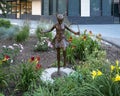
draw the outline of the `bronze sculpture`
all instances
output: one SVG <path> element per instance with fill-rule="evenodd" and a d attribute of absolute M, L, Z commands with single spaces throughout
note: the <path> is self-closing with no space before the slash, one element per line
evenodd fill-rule
<path fill-rule="evenodd" d="M 75 34 L 76 35 L 80 35 L 80 32 L 76 32 L 71 29 L 68 27 L 63 23 L 64 17 L 64 15 L 62 14 L 58 14 L 56 15 L 57 19 L 58 23 L 57 23 L 54 25 L 53 26 L 51 29 L 43 32 L 42 33 L 50 32 L 54 29 L 56 29 L 56 34 L 52 42 L 52 43 L 54 47 L 55 49 L 56 47 L 57 53 L 57 58 L 58 68 L 58 72 L 56 73 L 60 74 L 60 49 L 64 50 L 63 51 L 64 63 L 64 68 L 66 65 L 66 48 L 69 44 L 69 43 L 64 34 L 65 33 L 65 29 L 66 29 Z"/>

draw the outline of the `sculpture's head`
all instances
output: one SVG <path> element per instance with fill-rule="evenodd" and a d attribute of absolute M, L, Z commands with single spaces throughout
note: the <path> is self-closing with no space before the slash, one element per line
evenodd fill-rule
<path fill-rule="evenodd" d="M 59 24 L 63 24 L 62 23 L 64 19 L 64 15 L 62 14 L 57 14 L 57 19 Z"/>

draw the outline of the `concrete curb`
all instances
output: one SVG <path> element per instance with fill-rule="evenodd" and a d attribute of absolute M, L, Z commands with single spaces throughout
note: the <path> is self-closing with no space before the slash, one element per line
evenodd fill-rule
<path fill-rule="evenodd" d="M 118 48 L 120 49 L 120 46 L 111 41 L 110 41 L 106 39 L 102 38 L 102 40 L 106 42 L 111 44 L 112 45 L 113 45 Z"/>

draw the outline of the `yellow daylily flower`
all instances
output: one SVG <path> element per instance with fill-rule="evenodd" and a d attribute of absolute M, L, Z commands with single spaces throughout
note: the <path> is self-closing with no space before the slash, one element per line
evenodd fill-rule
<path fill-rule="evenodd" d="M 102 73 L 99 69 L 97 72 L 97 76 L 103 75 L 102 74 Z"/>
<path fill-rule="evenodd" d="M 115 68 L 115 66 L 111 65 L 111 73 Z"/>
<path fill-rule="evenodd" d="M 93 80 L 97 75 L 97 72 L 95 71 L 93 71 L 91 72 Z"/>
<path fill-rule="evenodd" d="M 95 71 L 93 71 L 91 72 L 92 76 L 93 79 L 98 76 L 101 76 L 102 74 L 103 73 L 99 70 Z"/>
<path fill-rule="evenodd" d="M 117 73 L 114 81 L 120 81 L 120 75 L 118 74 Z"/>

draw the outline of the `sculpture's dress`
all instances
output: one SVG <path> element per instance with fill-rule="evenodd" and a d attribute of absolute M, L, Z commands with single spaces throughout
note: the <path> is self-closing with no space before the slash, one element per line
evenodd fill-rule
<path fill-rule="evenodd" d="M 63 48 L 61 49 L 66 50 L 66 48 L 69 44 L 69 43 L 64 34 L 65 32 L 65 24 L 61 24 L 60 26 L 60 24 L 56 24 L 55 26 L 56 30 L 56 34 L 52 42 L 53 46 L 56 48 Z"/>

